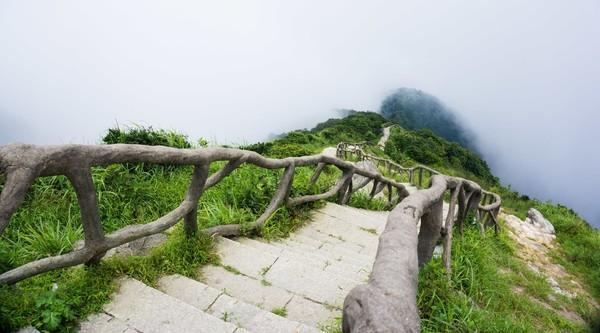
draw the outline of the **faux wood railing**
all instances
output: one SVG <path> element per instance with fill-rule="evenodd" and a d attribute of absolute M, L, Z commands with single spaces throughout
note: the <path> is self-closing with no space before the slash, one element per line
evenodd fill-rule
<path fill-rule="evenodd" d="M 456 221 L 461 231 L 469 211 L 474 210 L 482 229 L 490 221 L 498 231 L 497 216 L 500 206 L 500 197 L 493 193 L 482 190 L 478 184 L 462 178 L 445 176 L 433 169 L 423 166 L 405 168 L 391 161 L 367 154 L 362 149 L 363 145 L 340 143 L 336 151 L 338 157 L 372 161 L 392 173 L 406 173 L 410 183 L 423 187 L 424 178 L 429 177 L 429 187 L 410 195 L 404 185 L 379 173 L 358 167 L 354 164 L 335 157 L 320 155 L 274 159 L 266 158 L 254 152 L 227 148 L 181 149 L 153 146 L 129 145 L 81 145 L 41 146 L 13 144 L 0 147 L 0 173 L 7 176 L 0 198 L 0 235 L 4 232 L 13 214 L 23 202 L 27 191 L 37 177 L 66 175 L 75 189 L 80 208 L 85 242 L 83 248 L 61 255 L 34 261 L 1 274 L 0 283 L 13 283 L 50 270 L 98 261 L 110 249 L 134 240 L 164 231 L 183 219 L 184 230 L 191 235 L 197 231 L 197 206 L 203 192 L 216 184 L 244 163 L 268 169 L 285 169 L 274 196 L 262 215 L 253 223 L 252 228 L 260 228 L 277 209 L 283 205 L 292 206 L 336 196 L 341 204 L 347 203 L 353 193 L 372 181 L 371 198 L 387 187 L 389 203 L 399 202 L 391 212 L 380 238 L 375 263 L 368 283 L 354 288 L 345 299 L 343 314 L 343 332 L 419 332 L 419 318 L 416 301 L 418 269 L 431 259 L 437 242 L 442 238 L 444 266 L 450 275 L 451 250 L 453 226 Z M 152 163 L 172 165 L 193 165 L 194 169 L 189 188 L 181 204 L 170 212 L 156 220 L 146 224 L 129 226 L 107 235 L 103 231 L 90 167 L 110 165 L 115 163 Z M 323 193 L 292 198 L 290 192 L 296 167 L 316 166 L 310 181 L 314 184 L 326 165 L 333 165 L 342 171 L 340 178 L 329 190 Z M 207 233 L 233 236 L 241 234 L 240 225 L 223 225 L 202 230 Z M 443 221 L 443 198 L 446 191 L 450 193 L 449 212 Z M 210 163 L 226 160 L 225 166 L 213 174 L 209 174 Z M 357 184 L 353 185 L 353 174 L 365 177 Z M 416 227 L 421 220 L 419 234 Z"/>
<path fill-rule="evenodd" d="M 112 145 L 78 145 L 40 146 L 20 144 L 11 144 L 0 147 L 0 174 L 6 174 L 6 179 L 0 198 L 0 235 L 4 232 L 13 214 L 21 205 L 29 188 L 37 177 L 63 175 L 69 179 L 75 190 L 80 208 L 84 237 L 84 246 L 71 252 L 34 261 L 0 274 L 0 283 L 13 283 L 50 270 L 98 261 L 110 249 L 137 239 L 165 231 L 183 219 L 184 230 L 191 235 L 197 231 L 197 207 L 203 192 L 216 184 L 244 163 L 268 169 L 285 169 L 274 196 L 262 215 L 253 223 L 252 228 L 260 228 L 277 209 L 283 205 L 292 206 L 328 198 L 337 195 L 341 204 L 347 203 L 357 188 L 353 188 L 353 175 L 359 175 L 383 185 L 388 188 L 388 201 L 399 201 L 409 195 L 403 184 L 384 177 L 380 173 L 362 169 L 349 162 L 331 156 L 319 155 L 274 159 L 266 158 L 254 152 L 228 148 L 182 149 L 154 146 L 116 144 Z M 107 165 L 116 163 L 153 163 L 171 165 L 193 165 L 194 169 L 189 187 L 181 204 L 165 215 L 147 224 L 131 225 L 109 234 L 104 234 L 97 199 L 90 167 Z M 315 183 L 325 165 L 333 165 L 342 171 L 340 178 L 327 192 L 293 198 L 289 197 L 296 167 L 316 166 L 311 182 Z M 222 225 L 202 230 L 207 233 L 233 236 L 241 234 L 241 225 Z M 228 162 L 221 170 L 209 175 L 209 164 L 220 161 Z M 375 186 L 380 192 L 383 186 Z M 391 198 L 395 188 L 395 199 Z"/>
<path fill-rule="evenodd" d="M 488 222 L 492 222 L 496 232 L 498 231 L 497 215 L 500 209 L 501 199 L 497 194 L 485 191 L 476 183 L 462 178 L 446 176 L 433 169 L 421 165 L 410 168 L 406 168 L 391 161 L 365 153 L 362 144 L 357 145 L 342 142 L 337 146 L 336 153 L 338 157 L 351 158 L 370 161 L 392 173 L 407 174 L 409 182 L 421 188 L 424 174 L 429 174 L 429 187 L 413 193 L 399 203 L 390 213 L 384 230 L 379 239 L 378 249 L 372 272 L 368 283 L 354 288 L 345 299 L 342 324 L 344 333 L 407 332 L 419 332 L 420 322 L 416 301 L 417 285 L 419 268 L 431 260 L 436 245 L 441 237 L 443 249 L 442 258 L 447 273 L 451 275 L 451 251 L 454 222 L 458 223 L 461 233 L 469 211 L 475 211 L 482 233 Z M 443 216 L 443 200 L 445 191 L 450 191 L 449 209 L 444 222 Z M 419 232 L 416 227 L 421 220 Z"/>

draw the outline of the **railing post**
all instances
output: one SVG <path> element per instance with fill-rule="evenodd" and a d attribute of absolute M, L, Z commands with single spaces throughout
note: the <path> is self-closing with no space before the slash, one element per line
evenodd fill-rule
<path fill-rule="evenodd" d="M 443 223 L 443 199 L 439 198 L 421 218 L 421 224 L 418 239 L 418 257 L 419 267 L 421 267 L 427 263 L 432 257 L 437 242 L 441 235 L 440 233 Z"/>
<path fill-rule="evenodd" d="M 421 168 L 419 168 L 418 179 L 418 186 L 416 187 L 422 187 L 422 183 L 423 169 Z"/>
<path fill-rule="evenodd" d="M 81 213 L 81 220 L 84 233 L 85 247 L 90 248 L 94 250 L 100 246 L 104 240 L 104 233 L 100 218 L 97 197 L 90 169 L 86 166 L 81 168 L 70 170 L 67 175 L 75 190 Z M 99 253 L 86 263 L 91 264 L 98 262 L 105 253 Z"/>
<path fill-rule="evenodd" d="M 195 167 L 185 200 L 193 206 L 188 213 L 184 216 L 184 230 L 187 235 L 194 235 L 198 229 L 197 214 L 198 202 L 202 194 L 208 176 L 209 168 L 209 163 L 205 163 L 195 166 Z"/>

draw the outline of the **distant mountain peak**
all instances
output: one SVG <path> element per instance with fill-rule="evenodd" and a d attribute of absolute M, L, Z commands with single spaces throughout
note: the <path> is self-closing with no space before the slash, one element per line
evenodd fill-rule
<path fill-rule="evenodd" d="M 462 125 L 458 121 L 453 111 L 445 105 L 436 97 L 421 90 L 404 87 L 396 90 L 383 100 L 380 109 L 380 113 L 389 120 L 394 121 L 411 130 L 428 129 L 440 136 L 450 141 L 453 141 L 469 149 L 476 150 L 474 142 L 474 135 Z"/>

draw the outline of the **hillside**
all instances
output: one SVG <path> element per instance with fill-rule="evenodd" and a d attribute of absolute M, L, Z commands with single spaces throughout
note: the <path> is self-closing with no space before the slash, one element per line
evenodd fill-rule
<path fill-rule="evenodd" d="M 385 98 L 380 107 L 380 112 L 383 116 L 409 130 L 427 129 L 439 136 L 445 139 L 459 144 L 470 149 L 474 149 L 473 138 L 472 133 L 462 126 L 457 120 L 452 110 L 450 109 L 434 96 L 422 91 L 411 88 L 400 88 Z"/>
<path fill-rule="evenodd" d="M 469 150 L 427 131 L 414 131 L 395 125 L 383 151 L 375 146 L 382 134 L 382 127 L 392 125 L 383 116 L 368 112 L 356 112 L 343 119 L 331 119 L 308 130 L 292 131 L 273 141 L 252 144 L 242 148 L 275 158 L 315 154 L 342 141 L 374 143 L 365 147 L 368 152 L 407 165 L 424 164 L 450 174 L 472 179 L 502 196 L 503 217 L 499 236 L 489 230 L 482 238 L 476 225 L 468 225 L 463 236 L 456 236 L 453 246 L 452 273 L 449 280 L 439 258 L 435 258 L 420 271 L 418 304 L 424 332 L 458 331 L 503 332 L 582 332 L 599 328 L 597 303 L 600 299 L 600 234 L 567 207 L 550 203 L 543 203 L 512 191 L 491 173 L 485 161 Z M 31 324 L 49 331 L 70 331 L 78 320 L 99 310 L 116 288 L 114 278 L 126 276 L 138 279 L 149 285 L 156 285 L 160 277 L 168 274 L 195 275 L 198 268 L 215 262 L 213 240 L 200 234 L 191 240 L 176 228 L 164 244 L 143 255 L 107 258 L 91 268 L 76 267 L 48 272 L 20 282 L 16 287 L 0 286 L 0 331 L 9 331 Z M 73 189 L 64 177 L 56 176 L 36 180 L 23 205 L 0 240 L 0 273 L 32 260 L 71 251 L 82 237 L 80 214 Z M 93 177 L 97 188 L 105 230 L 113 231 L 129 224 L 142 224 L 168 213 L 187 189 L 191 168 L 143 164 L 117 164 L 93 169 Z M 282 172 L 250 166 L 243 166 L 205 193 L 198 209 L 198 220 L 202 227 L 230 224 L 250 225 L 270 202 Z M 531 207 L 537 208 L 556 228 L 556 244 L 539 251 L 535 258 L 521 256 L 524 248 L 504 220 L 510 215 L 524 220 Z M 184 148 L 199 146 L 180 133 L 147 128 L 109 130 L 104 143 L 135 143 L 163 145 Z M 323 206 L 322 202 L 292 208 L 280 208 L 257 233 L 268 239 L 284 238 L 306 222 L 311 210 Z M 312 170 L 299 168 L 292 191 L 297 195 L 310 194 L 327 189 L 341 173 L 338 169 L 326 168 L 316 186 L 309 186 Z M 559 294 L 542 270 L 551 265 L 560 265 L 563 278 L 575 282 L 557 280 L 565 294 Z M 364 200 L 366 196 L 355 195 L 349 206 L 374 210 L 390 210 L 385 202 Z M 331 325 L 329 332 L 339 332 L 339 325 Z M 540 272 L 530 269 L 534 263 Z M 249 231 L 245 235 L 252 237 L 256 235 Z M 5 180 L 0 179 L 0 190 Z"/>

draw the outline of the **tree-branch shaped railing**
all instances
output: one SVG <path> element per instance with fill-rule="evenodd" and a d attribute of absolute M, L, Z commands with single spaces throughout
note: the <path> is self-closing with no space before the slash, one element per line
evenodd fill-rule
<path fill-rule="evenodd" d="M 396 188 L 397 202 L 409 195 L 403 184 L 384 177 L 380 173 L 362 169 L 349 162 L 323 154 L 317 155 L 279 159 L 266 158 L 254 152 L 228 148 L 182 149 L 154 146 L 117 144 L 113 145 L 78 145 L 40 146 L 20 144 L 12 144 L 0 147 L 0 174 L 6 174 L 5 184 L 0 195 L 0 235 L 7 227 L 11 217 L 24 201 L 27 192 L 37 177 L 65 175 L 74 187 L 80 209 L 84 236 L 84 246 L 71 252 L 34 261 L 0 274 L 0 283 L 14 283 L 35 275 L 52 270 L 100 260 L 108 250 L 129 242 L 164 231 L 183 219 L 184 230 L 190 235 L 198 231 L 197 218 L 198 203 L 204 191 L 216 184 L 244 163 L 268 169 L 284 169 L 279 185 L 271 201 L 261 216 L 251 225 L 251 229 L 260 228 L 278 208 L 285 205 L 289 207 L 328 198 L 337 195 L 341 204 L 347 203 L 356 189 L 353 185 L 353 175 L 359 175 L 388 188 L 388 198 L 392 204 L 392 190 Z M 194 166 L 190 184 L 181 204 L 165 215 L 147 224 L 131 225 L 109 234 L 104 233 L 100 216 L 97 197 L 90 168 L 116 163 L 150 163 L 170 165 L 189 165 Z M 324 193 L 289 198 L 296 167 L 317 166 L 310 182 L 315 183 L 326 165 L 332 165 L 341 170 L 342 174 L 333 187 Z M 241 225 L 221 225 L 202 230 L 210 235 L 236 236 L 242 233 Z M 209 175 L 209 164 L 221 161 L 228 162 L 218 171 Z"/>
<path fill-rule="evenodd" d="M 444 265 L 449 275 L 451 271 L 451 251 L 453 226 L 456 222 L 461 233 L 469 211 L 475 211 L 481 230 L 490 222 L 498 232 L 497 214 L 500 208 L 500 197 L 496 194 L 482 190 L 478 184 L 462 178 L 446 176 L 433 169 L 423 166 L 406 168 L 389 160 L 366 154 L 361 145 L 340 143 L 336 151 L 337 157 L 369 160 L 393 173 L 406 173 L 410 183 L 422 188 L 424 179 L 429 178 L 429 186 L 410 195 L 403 184 L 385 177 L 380 173 L 364 169 L 344 160 L 322 154 L 318 155 L 277 159 L 266 158 L 254 152 L 227 148 L 186 149 L 122 144 L 93 146 L 80 145 L 42 146 L 15 144 L 0 147 L 0 173 L 7 176 L 0 198 L 0 235 L 4 232 L 12 216 L 25 199 L 26 193 L 37 177 L 65 175 L 74 186 L 80 208 L 84 235 L 84 246 L 69 253 L 34 261 L 0 274 L 0 283 L 13 283 L 50 270 L 98 261 L 110 249 L 134 240 L 164 231 L 183 219 L 184 229 L 189 235 L 197 232 L 197 207 L 203 192 L 217 183 L 245 163 L 268 169 L 284 169 L 278 188 L 263 214 L 252 224 L 252 228 L 260 228 L 279 207 L 296 205 L 337 196 L 340 203 L 346 204 L 355 192 L 372 181 L 371 198 L 387 188 L 389 203 L 398 203 L 389 216 L 384 230 L 380 237 L 375 263 L 368 283 L 354 288 L 344 300 L 343 332 L 419 332 L 419 317 L 416 302 L 418 270 L 431 259 L 436 245 L 442 237 Z M 95 190 L 90 167 L 110 165 L 115 163 L 148 163 L 195 166 L 190 184 L 181 204 L 165 215 L 147 224 L 128 226 L 107 235 L 103 232 Z M 327 192 L 291 198 L 290 193 L 296 167 L 316 166 L 310 181 L 314 185 L 326 165 L 332 165 L 343 171 L 336 183 Z M 202 230 L 207 233 L 234 236 L 242 234 L 241 225 L 222 225 Z M 446 191 L 450 192 L 449 212 L 443 221 L 443 198 Z M 218 171 L 209 175 L 209 164 L 220 161 L 228 162 Z M 359 183 L 353 184 L 353 175 L 365 177 Z M 394 188 L 397 195 L 393 201 Z M 417 233 L 419 219 L 421 228 Z"/>
<path fill-rule="evenodd" d="M 374 333 L 379 332 L 417 332 L 421 329 L 416 299 L 419 268 L 431 260 L 436 245 L 441 237 L 443 247 L 442 260 L 447 273 L 451 275 L 451 252 L 454 224 L 458 222 L 458 228 L 462 233 L 468 213 L 474 210 L 482 232 L 489 221 L 498 233 L 497 216 L 500 208 L 501 200 L 498 195 L 484 190 L 476 183 L 462 178 L 446 176 L 435 170 L 421 165 L 410 168 L 406 168 L 392 161 L 365 153 L 361 146 L 342 142 L 337 146 L 336 153 L 338 157 L 371 161 L 379 167 L 383 166 L 388 172 L 400 174 L 406 173 L 411 184 L 423 187 L 424 176 L 429 178 L 429 187 L 415 192 L 404 199 L 390 213 L 384 230 L 380 236 L 376 258 L 368 283 L 354 288 L 345 299 L 342 324 L 344 332 Z M 443 220 L 443 202 L 446 191 L 450 192 L 449 206 L 447 216 Z M 421 220 L 419 232 L 416 227 Z"/>

